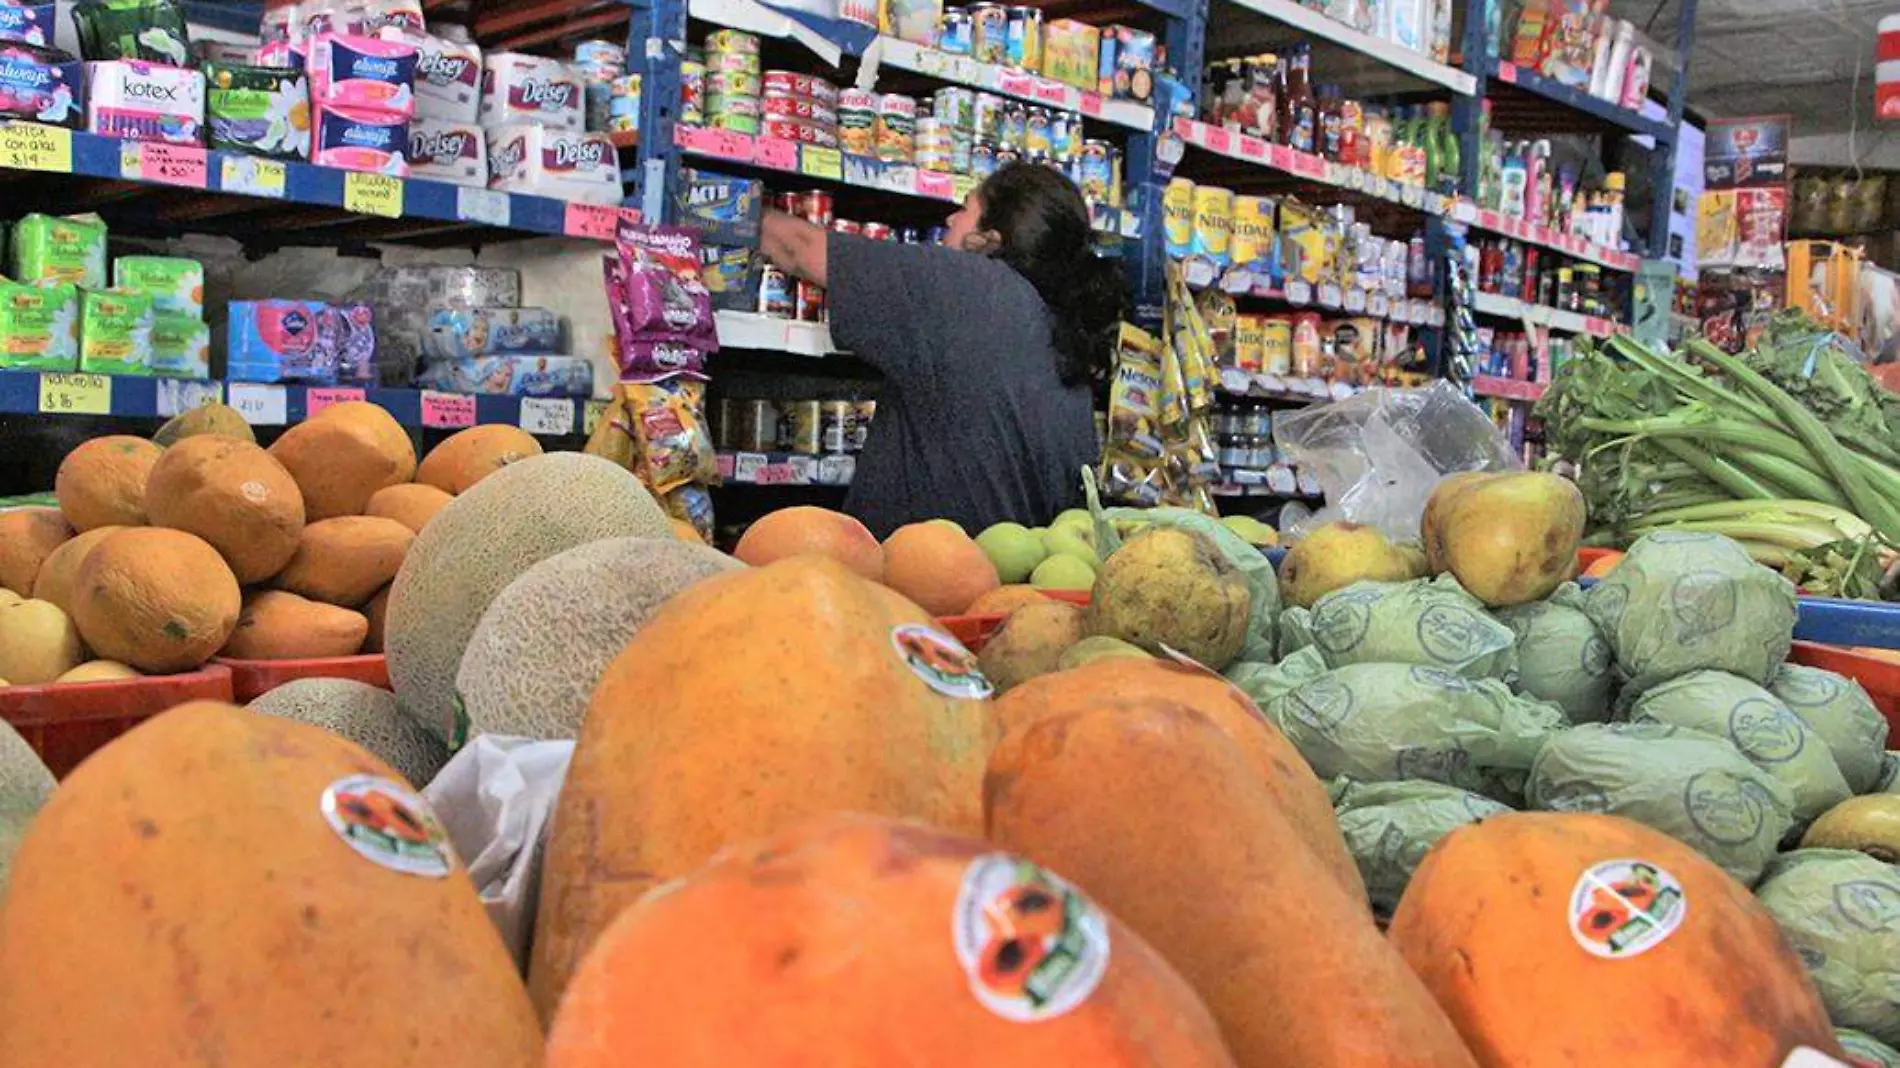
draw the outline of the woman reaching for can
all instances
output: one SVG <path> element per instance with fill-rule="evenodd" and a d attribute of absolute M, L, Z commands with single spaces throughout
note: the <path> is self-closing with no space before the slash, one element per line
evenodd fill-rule
<path fill-rule="evenodd" d="M 885 375 L 875 421 L 858 462 L 845 508 L 881 539 L 908 522 L 949 517 L 973 532 L 1005 520 L 1036 526 L 1081 503 L 1080 470 L 1099 460 L 1092 387 L 1106 371 L 1125 296 L 1117 264 L 1094 255 L 1088 209 L 1074 183 L 1046 166 L 1014 163 L 996 170 L 948 220 L 944 246 L 903 245 L 830 231 L 777 211 L 765 214 L 760 251 L 787 274 L 826 287 L 835 344 L 876 366 Z"/>

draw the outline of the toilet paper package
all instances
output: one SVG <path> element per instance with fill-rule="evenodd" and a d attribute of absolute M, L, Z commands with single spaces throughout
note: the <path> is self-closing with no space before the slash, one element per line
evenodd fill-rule
<path fill-rule="evenodd" d="M 8 3 L 0 3 L 0 40 L 18 42 L 39 47 L 47 47 L 54 44 L 54 23 L 57 7 L 55 3 L 33 4 Z"/>
<path fill-rule="evenodd" d="M 409 147 L 408 120 L 389 113 L 338 108 L 317 110 L 314 130 L 311 161 L 320 165 L 401 177 L 408 177 L 407 151 Z"/>
<path fill-rule="evenodd" d="M 83 118 L 82 106 L 84 77 L 84 66 L 69 54 L 54 48 L 41 48 L 18 42 L 2 42 L 0 46 L 0 119 L 17 119 L 64 126 L 77 126 Z"/>
<path fill-rule="evenodd" d="M 569 65 L 553 59 L 511 52 L 489 54 L 483 68 L 479 120 L 485 127 L 514 123 L 531 123 L 567 130 L 580 131 L 584 124 L 582 87 L 579 77 Z"/>
<path fill-rule="evenodd" d="M 557 355 L 525 355 L 521 356 L 491 356 L 428 362 L 417 378 L 417 386 L 449 392 L 533 396 L 589 397 L 593 393 L 593 363 L 589 358 Z"/>
<path fill-rule="evenodd" d="M 62 372 L 71 372 L 77 367 L 79 334 L 79 289 L 70 283 L 25 284 L 0 279 L 0 368 Z"/>
<path fill-rule="evenodd" d="M 202 379 L 209 377 L 209 327 L 200 319 L 190 316 L 154 312 L 151 326 L 149 367 L 152 374 Z"/>
<path fill-rule="evenodd" d="M 411 177 L 434 179 L 460 185 L 484 187 L 488 178 L 486 139 L 483 128 L 472 123 L 453 122 L 419 116 L 410 121 L 408 158 Z"/>
<path fill-rule="evenodd" d="M 153 311 L 151 298 L 147 294 L 117 289 L 84 291 L 81 297 L 79 370 L 90 373 L 134 375 L 151 375 Z"/>
<path fill-rule="evenodd" d="M 91 289 L 104 289 L 107 284 L 106 225 L 94 215 L 65 218 L 30 213 L 15 224 L 12 235 L 11 278 L 17 282 L 63 282 Z"/>
<path fill-rule="evenodd" d="M 322 33 L 309 40 L 305 66 L 310 82 L 311 102 L 314 107 L 379 111 L 406 118 L 414 114 L 417 48 L 401 41 L 353 34 Z"/>
<path fill-rule="evenodd" d="M 563 130 L 530 124 L 516 123 L 489 129 L 489 183 L 491 188 L 592 204 L 619 205 L 623 197 L 617 153 L 610 138 L 605 133 Z"/>
<path fill-rule="evenodd" d="M 427 329 L 421 340 L 424 356 L 433 361 L 463 359 L 491 355 L 558 353 L 562 351 L 560 317 L 551 310 L 539 308 L 431 308 Z"/>
<path fill-rule="evenodd" d="M 383 38 L 401 41 L 417 50 L 414 88 L 416 115 L 462 123 L 478 122 L 482 89 L 483 54 L 477 45 L 387 27 L 379 33 Z"/>
<path fill-rule="evenodd" d="M 288 159 L 306 159 L 310 150 L 310 108 L 307 82 L 302 69 L 208 62 L 203 69 L 207 80 L 206 99 L 207 130 L 210 147 L 249 154 Z"/>
<path fill-rule="evenodd" d="M 113 261 L 113 287 L 145 293 L 151 297 L 157 313 L 203 318 L 204 267 L 199 261 L 181 257 L 146 256 L 122 256 Z"/>
<path fill-rule="evenodd" d="M 86 64 L 89 89 L 86 100 L 87 130 L 97 134 L 137 140 L 189 145 L 201 144 L 204 138 L 205 80 L 201 71 L 134 60 L 93 61 Z"/>

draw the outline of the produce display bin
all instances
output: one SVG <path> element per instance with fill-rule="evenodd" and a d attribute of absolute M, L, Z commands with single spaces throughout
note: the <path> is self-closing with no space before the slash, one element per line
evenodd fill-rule
<path fill-rule="evenodd" d="M 232 671 L 214 662 L 192 673 L 94 682 L 0 688 L 0 717 L 13 727 L 34 749 L 56 777 L 63 778 L 87 756 L 136 725 L 180 703 L 195 700 L 232 701 Z"/>
<path fill-rule="evenodd" d="M 982 647 L 1007 616 L 1003 613 L 939 617 L 936 622 L 972 652 L 980 652 Z M 1051 599 L 1086 607 L 1090 601 L 1090 593 L 1086 591 L 1044 590 L 1043 595 Z"/>
<path fill-rule="evenodd" d="M 384 689 L 391 689 L 386 658 L 382 653 L 341 657 L 280 660 L 261 660 L 217 658 L 214 662 L 227 668 L 231 672 L 233 697 L 239 703 L 246 703 L 283 684 L 303 678 L 332 678 L 353 680 Z"/>

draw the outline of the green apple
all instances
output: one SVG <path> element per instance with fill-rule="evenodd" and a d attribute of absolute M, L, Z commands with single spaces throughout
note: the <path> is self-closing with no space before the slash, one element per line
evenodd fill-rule
<path fill-rule="evenodd" d="M 1096 577 L 1095 570 L 1088 561 L 1068 554 L 1057 554 L 1049 557 L 1036 567 L 1030 577 L 1031 584 L 1039 589 L 1085 591 L 1093 589 Z"/>
<path fill-rule="evenodd" d="M 1028 528 L 1012 522 L 994 524 L 979 534 L 975 540 L 996 567 L 1000 581 L 1005 584 L 1022 583 L 1047 556 L 1048 551 L 1036 533 Z"/>
<path fill-rule="evenodd" d="M 1101 564 L 1100 559 L 1092 544 L 1076 536 L 1073 530 L 1055 529 L 1050 531 L 1044 542 L 1050 556 L 1065 555 L 1082 561 L 1093 571 L 1099 572 Z"/>

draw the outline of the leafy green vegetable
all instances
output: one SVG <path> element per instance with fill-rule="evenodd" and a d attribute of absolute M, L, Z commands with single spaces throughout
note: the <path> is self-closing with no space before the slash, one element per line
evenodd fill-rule
<path fill-rule="evenodd" d="M 1800 849 L 1784 855 L 1771 864 L 1756 894 L 1807 967 L 1832 1021 L 1838 1026 L 1854 1027 L 1888 1043 L 1900 1041 L 1900 870 L 1865 854 L 1846 850 Z"/>
<path fill-rule="evenodd" d="M 1475 793 L 1427 780 L 1405 780 L 1388 783 L 1361 783 L 1337 779 L 1329 786 L 1340 831 L 1367 887 L 1371 902 L 1377 914 L 1389 917 L 1422 858 L 1436 842 L 1455 829 L 1511 810 L 1506 806 Z"/>
<path fill-rule="evenodd" d="M 1512 631 L 1485 611 L 1485 606 L 1448 575 L 1395 583 L 1361 581 L 1323 595 L 1310 609 L 1294 606 L 1281 612 L 1280 635 L 1282 655 L 1310 646 L 1318 650 L 1329 667 L 1368 662 L 1415 664 L 1446 669 L 1472 677 L 1505 677 L 1516 669 Z"/>
<path fill-rule="evenodd" d="M 1515 685 L 1518 691 L 1558 705 L 1573 723 L 1601 721 L 1610 716 L 1610 699 L 1616 683 L 1612 650 L 1583 608 L 1583 596 L 1574 583 L 1564 583 L 1546 600 L 1498 610 L 1496 616 L 1514 632 L 1519 671 Z"/>
<path fill-rule="evenodd" d="M 1767 689 L 1810 727 L 1831 752 L 1850 789 L 1857 794 L 1873 791 L 1879 783 L 1890 725 L 1858 681 L 1833 672 L 1791 663 L 1781 665 Z"/>

